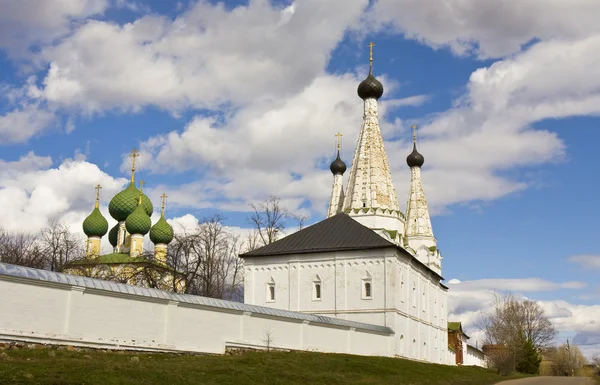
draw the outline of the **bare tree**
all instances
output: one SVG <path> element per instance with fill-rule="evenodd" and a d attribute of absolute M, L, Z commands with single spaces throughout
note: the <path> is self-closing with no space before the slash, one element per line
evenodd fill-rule
<path fill-rule="evenodd" d="M 562 376 L 566 372 L 570 374 L 588 364 L 587 360 L 577 345 L 569 345 L 565 344 L 547 349 L 545 355 L 546 359 L 550 362 L 553 373 L 556 376 Z"/>
<path fill-rule="evenodd" d="M 262 244 L 260 246 L 268 245 L 276 241 L 281 234 L 286 228 L 289 220 L 294 220 L 298 222 L 298 230 L 302 229 L 307 218 L 304 216 L 300 216 L 292 213 L 286 208 L 282 206 L 278 197 L 271 196 L 263 202 L 256 204 L 250 204 L 254 212 L 246 219 L 254 226 L 256 233 Z"/>
<path fill-rule="evenodd" d="M 82 259 L 84 255 L 84 251 L 82 245 L 82 240 L 72 233 L 65 224 L 53 218 L 47 227 L 43 228 L 40 232 L 40 246 L 49 263 L 48 269 L 52 271 L 61 271 L 71 262 L 78 259 Z"/>
<path fill-rule="evenodd" d="M 274 336 L 274 332 L 271 328 L 267 326 L 264 330 L 264 337 L 263 342 L 265 345 L 267 349 L 267 351 L 270 351 L 272 345 L 275 340 Z"/>
<path fill-rule="evenodd" d="M 484 344 L 498 347 L 494 351 L 499 357 L 490 356 L 491 365 L 498 367 L 506 367 L 506 359 L 512 358 L 512 364 L 513 370 L 517 367 L 520 360 L 527 359 L 524 347 L 530 343 L 537 352 L 551 344 L 557 332 L 541 307 L 537 302 L 526 300 L 519 300 L 511 294 L 500 295 L 496 292 L 494 303 L 491 310 L 483 314 L 479 324 L 484 333 Z"/>
<path fill-rule="evenodd" d="M 37 235 L 23 232 L 10 232 L 0 229 L 0 262 L 17 265 L 41 269 L 47 268 L 47 260 L 39 245 L 39 240 Z"/>
<path fill-rule="evenodd" d="M 239 299 L 239 294 L 243 280 L 243 269 L 242 262 L 238 255 L 243 246 L 239 236 L 234 235 L 224 227 L 222 223 L 224 219 L 222 215 L 218 214 L 203 220 L 193 231 L 182 231 L 175 235 L 173 242 L 169 246 L 168 259 L 172 267 L 186 276 L 187 287 L 185 292 L 188 293 L 216 298 L 233 299 Z"/>

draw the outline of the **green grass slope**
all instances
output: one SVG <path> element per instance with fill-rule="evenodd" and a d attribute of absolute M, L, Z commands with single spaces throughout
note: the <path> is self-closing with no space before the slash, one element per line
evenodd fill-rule
<path fill-rule="evenodd" d="M 48 350 L 6 350 L 0 352 L 0 384 L 84 384 L 88 385 L 141 384 L 215 384 L 223 385 L 294 384 L 415 384 L 433 385 L 468 384 L 492 384 L 515 377 L 500 377 L 493 370 L 471 367 L 457 367 L 420 363 L 401 359 L 301 352 L 252 352 L 237 356 L 203 356 L 164 354 L 125 353 L 94 351 L 80 352 Z"/>

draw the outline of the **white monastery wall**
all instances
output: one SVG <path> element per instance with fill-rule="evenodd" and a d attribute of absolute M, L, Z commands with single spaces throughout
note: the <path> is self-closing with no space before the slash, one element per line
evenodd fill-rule
<path fill-rule="evenodd" d="M 394 249 L 317 253 L 312 254 L 254 257 L 245 259 L 245 303 L 331 317 L 389 327 L 395 331 L 395 336 L 391 344 L 395 354 L 405 357 L 439 363 L 447 363 L 447 293 L 439 284 L 439 277 L 413 259 L 398 252 Z M 269 284 L 274 285 L 275 299 L 270 301 Z M 367 296 L 364 289 L 367 281 L 371 286 L 371 295 Z M 320 298 L 316 298 L 316 282 L 320 285 Z"/>
<path fill-rule="evenodd" d="M 0 266 L 0 340 L 17 340 L 81 346 L 126 348 L 149 350 L 224 353 L 227 347 L 265 347 L 267 332 L 271 335 L 270 347 L 298 350 L 389 356 L 393 356 L 393 331 L 387 328 L 306 314 L 302 314 L 195 296 L 175 294 L 143 288 L 3 264 Z"/>
<path fill-rule="evenodd" d="M 487 362 L 486 364 L 485 356 L 483 352 L 471 346 L 467 346 L 466 350 L 467 352 L 464 358 L 464 365 L 469 365 L 476 366 L 487 367 Z"/>

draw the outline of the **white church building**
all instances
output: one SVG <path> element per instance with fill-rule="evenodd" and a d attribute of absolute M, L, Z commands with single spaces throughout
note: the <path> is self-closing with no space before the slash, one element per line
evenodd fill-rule
<path fill-rule="evenodd" d="M 229 348 L 264 348 L 266 343 L 273 348 L 409 358 L 433 363 L 456 364 L 448 348 L 447 287 L 442 284 L 441 254 L 436 244 L 421 180 L 421 168 L 425 159 L 417 150 L 415 132 L 413 151 L 406 159 L 411 172 L 410 191 L 405 212 L 400 209 L 378 121 L 378 99 L 383 95 L 383 86 L 372 74 L 372 55 L 369 76 L 358 87 L 358 94 L 364 101 L 364 121 L 358 139 L 348 179 L 344 187 L 345 165 L 338 152 L 330 167 L 333 181 L 328 218 L 268 245 L 242 255 L 245 266 L 244 303 L 219 300 L 28 268 L 0 263 L 0 340 L 129 349 L 223 353 Z"/>
<path fill-rule="evenodd" d="M 358 138 L 348 182 L 344 190 L 343 177 L 346 167 L 339 154 L 339 140 L 337 157 L 330 166 L 334 178 L 327 219 L 288 236 L 269 245 L 242 255 L 245 265 L 244 303 L 285 310 L 320 315 L 388 327 L 394 331 L 393 350 L 395 355 L 436 363 L 446 363 L 448 354 L 447 321 L 447 287 L 442 284 L 441 267 L 442 256 L 437 248 L 421 180 L 421 168 L 425 159 L 417 150 L 415 132 L 413 150 L 406 160 L 411 170 L 410 192 L 405 213 L 400 209 L 378 121 L 378 99 L 383 95 L 383 86 L 372 74 L 372 55 L 369 76 L 358 85 L 358 94 L 364 101 L 364 121 Z"/>

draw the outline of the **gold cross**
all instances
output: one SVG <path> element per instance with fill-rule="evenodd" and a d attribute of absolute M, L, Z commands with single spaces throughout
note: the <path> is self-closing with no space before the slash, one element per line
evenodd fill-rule
<path fill-rule="evenodd" d="M 413 143 L 416 144 L 417 132 L 417 128 L 419 127 L 415 124 L 414 123 L 411 127 L 413 130 Z"/>
<path fill-rule="evenodd" d="M 132 160 L 132 164 L 131 171 L 132 171 L 131 178 L 131 183 L 134 183 L 134 178 L 135 166 L 136 158 L 140 156 L 139 152 L 135 147 L 131 152 L 129 156 Z"/>
<path fill-rule="evenodd" d="M 143 193 L 143 188 L 145 184 L 146 184 L 144 180 L 140 180 L 139 184 L 140 186 L 140 192 Z"/>
<path fill-rule="evenodd" d="M 96 191 L 96 200 L 95 207 L 97 208 L 99 207 L 100 191 L 100 189 L 103 187 L 99 184 L 95 187 Z"/>
<path fill-rule="evenodd" d="M 342 134 L 338 132 L 335 136 L 337 137 L 337 148 L 339 152 L 341 145 L 341 137 L 343 136 Z"/>
<path fill-rule="evenodd" d="M 167 197 L 166 193 L 164 193 L 161 195 L 162 209 L 162 215 L 164 215 L 164 211 Z"/>
<path fill-rule="evenodd" d="M 373 60 L 373 47 L 376 45 L 372 42 L 370 42 L 369 45 L 370 51 L 370 55 L 369 60 L 371 64 Z"/>

